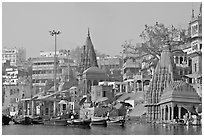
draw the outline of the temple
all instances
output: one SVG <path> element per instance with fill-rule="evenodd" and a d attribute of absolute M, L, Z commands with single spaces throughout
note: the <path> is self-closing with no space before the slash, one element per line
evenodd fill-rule
<path fill-rule="evenodd" d="M 166 45 L 163 50 L 159 61 L 156 67 L 155 74 L 154 72 L 153 78 L 150 84 L 150 87 L 146 94 L 146 106 L 148 110 L 147 116 L 149 121 L 150 121 L 173 122 L 176 118 L 180 119 L 185 117 L 185 115 L 190 116 L 197 113 L 197 111 L 198 107 L 201 102 L 201 98 L 200 97 L 193 87 L 188 83 L 184 82 L 182 79 L 178 79 L 177 73 L 176 72 L 178 69 L 175 64 L 174 61 L 174 57 L 172 56 L 172 52 L 169 46 L 167 45 Z"/>

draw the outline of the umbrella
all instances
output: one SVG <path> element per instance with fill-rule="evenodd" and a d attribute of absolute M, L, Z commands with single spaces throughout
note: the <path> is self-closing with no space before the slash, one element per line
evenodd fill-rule
<path fill-rule="evenodd" d="M 84 97 L 80 100 L 79 104 L 80 106 L 83 105 L 87 98 L 88 97 Z"/>
<path fill-rule="evenodd" d="M 96 102 L 100 102 L 107 101 L 109 99 L 106 97 L 102 97 L 98 99 L 97 98 Z"/>
<path fill-rule="evenodd" d="M 116 93 L 115 96 L 116 100 L 124 94 L 123 92 L 118 92 L 120 93 Z"/>
<path fill-rule="evenodd" d="M 121 101 L 119 103 L 123 104 L 125 106 L 129 107 L 133 107 L 130 103 Z"/>
<path fill-rule="evenodd" d="M 64 100 L 62 100 L 57 104 L 66 104 L 68 103 Z"/>

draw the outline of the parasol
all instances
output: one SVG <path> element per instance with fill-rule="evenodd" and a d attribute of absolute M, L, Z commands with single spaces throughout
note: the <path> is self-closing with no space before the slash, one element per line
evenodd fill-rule
<path fill-rule="evenodd" d="M 133 107 L 130 103 L 121 101 L 119 103 L 123 104 L 125 106 L 129 107 Z"/>
<path fill-rule="evenodd" d="M 109 99 L 106 97 L 100 97 L 102 98 L 98 98 L 96 101 L 96 102 L 100 102 L 107 101 Z"/>
<path fill-rule="evenodd" d="M 87 98 L 88 97 L 84 97 L 80 100 L 79 104 L 80 106 L 83 105 Z"/>

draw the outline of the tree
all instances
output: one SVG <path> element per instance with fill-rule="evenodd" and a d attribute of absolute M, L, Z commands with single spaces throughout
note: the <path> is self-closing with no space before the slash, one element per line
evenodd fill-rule
<path fill-rule="evenodd" d="M 160 58 L 161 53 L 163 46 L 167 43 L 171 45 L 171 48 L 176 48 L 176 46 L 183 44 L 187 42 L 187 38 L 186 31 L 185 29 L 180 29 L 176 28 L 172 25 L 171 27 L 166 27 L 164 24 L 156 22 L 156 24 L 152 26 L 145 25 L 145 28 L 140 35 L 140 36 L 144 41 L 142 44 L 142 50 L 147 53 L 158 59 Z"/>
<path fill-rule="evenodd" d="M 146 61 L 150 63 L 149 67 L 150 66 L 156 66 L 157 63 L 160 58 L 163 47 L 165 44 L 169 44 L 171 48 L 172 49 L 176 49 L 180 45 L 188 42 L 189 39 L 188 38 L 187 30 L 179 28 L 175 28 L 173 25 L 170 27 L 168 27 L 161 23 L 156 22 L 156 24 L 154 25 L 145 25 L 145 27 L 144 29 L 140 35 L 140 37 L 143 41 L 139 47 L 138 45 L 136 46 L 132 45 L 129 41 L 129 43 L 126 42 L 123 46 L 124 48 L 128 48 L 133 49 L 136 51 L 143 52 L 150 56 L 151 58 Z"/>

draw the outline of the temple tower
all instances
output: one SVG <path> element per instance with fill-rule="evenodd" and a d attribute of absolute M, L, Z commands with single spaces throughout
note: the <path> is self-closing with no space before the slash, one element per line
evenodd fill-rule
<path fill-rule="evenodd" d="M 171 56 L 171 53 L 169 45 L 166 45 L 163 50 L 159 61 L 156 67 L 155 72 L 153 76 L 153 78 L 150 84 L 150 87 L 146 94 L 146 100 L 147 104 L 146 106 L 148 109 L 148 114 L 149 120 L 156 120 L 160 118 L 160 106 L 157 104 L 159 103 L 161 99 L 161 95 L 163 94 L 163 91 L 172 80 L 173 82 L 173 60 Z"/>
<path fill-rule="evenodd" d="M 85 45 L 83 46 L 82 51 L 81 57 L 80 70 L 81 73 L 90 67 L 98 67 L 96 56 L 95 49 L 94 51 L 94 47 L 91 40 L 89 29 L 88 30 L 88 34 Z"/>

